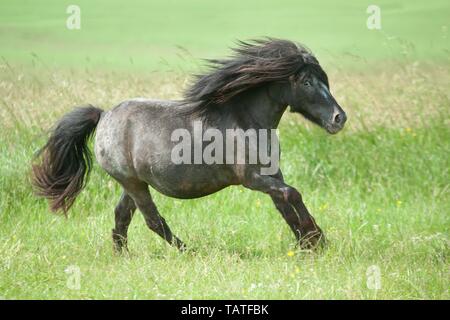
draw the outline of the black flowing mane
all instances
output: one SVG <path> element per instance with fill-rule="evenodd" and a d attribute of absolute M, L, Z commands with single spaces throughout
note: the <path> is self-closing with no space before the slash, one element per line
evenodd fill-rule
<path fill-rule="evenodd" d="M 195 75 L 195 81 L 185 92 L 184 102 L 196 104 L 195 111 L 203 110 L 212 105 L 222 104 L 243 91 L 274 81 L 286 81 L 291 75 L 301 75 L 311 71 L 328 86 L 328 77 L 311 51 L 301 44 L 287 40 L 270 38 L 247 41 L 238 41 L 238 46 L 232 49 L 234 54 L 227 59 L 207 59 L 211 71 L 205 74 Z"/>

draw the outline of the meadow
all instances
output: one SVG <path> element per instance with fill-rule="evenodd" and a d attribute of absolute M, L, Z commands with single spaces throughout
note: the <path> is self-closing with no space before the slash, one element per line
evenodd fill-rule
<path fill-rule="evenodd" d="M 415 2 L 399 1 L 380 1 L 383 29 L 376 31 L 365 28 L 367 1 L 345 2 L 338 6 L 328 0 L 314 5 L 299 1 L 274 2 L 260 1 L 214 3 L 209 1 L 175 2 L 166 1 L 134 2 L 134 6 L 123 6 L 121 1 L 98 2 L 78 1 L 82 11 L 82 27 L 78 31 L 65 29 L 65 9 L 70 2 L 45 0 L 31 4 L 25 1 L 1 1 L 0 11 L 0 297 L 6 299 L 295 299 L 449 299 L 450 153 L 449 41 L 446 22 L 450 9 L 446 1 Z M 124 99 L 137 96 L 179 99 L 191 79 L 189 74 L 204 70 L 200 58 L 224 56 L 235 38 L 244 39 L 262 35 L 276 36 L 304 42 L 315 52 L 329 74 L 332 92 L 346 111 L 349 119 L 343 132 L 333 137 L 294 114 L 286 113 L 280 125 L 281 165 L 286 181 L 300 190 L 307 205 L 329 240 L 327 247 L 314 253 L 296 249 L 292 234 L 267 196 L 238 187 L 231 187 L 211 196 L 194 200 L 175 200 L 153 192 L 156 204 L 174 232 L 196 252 L 179 253 L 148 230 L 141 215 L 136 213 L 129 230 L 129 255 L 113 254 L 111 236 L 114 220 L 113 209 L 121 193 L 120 187 L 96 165 L 87 185 L 67 217 L 51 214 L 45 201 L 34 197 L 30 183 L 30 165 L 34 154 L 46 141 L 46 133 L 57 119 L 76 105 L 90 103 L 108 110 Z M 80 271 L 80 283 L 74 287 L 73 278 Z"/>

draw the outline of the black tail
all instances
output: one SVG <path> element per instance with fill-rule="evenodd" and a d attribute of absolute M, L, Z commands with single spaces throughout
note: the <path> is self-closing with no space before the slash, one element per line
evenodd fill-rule
<path fill-rule="evenodd" d="M 94 107 L 90 105 L 85 107 L 80 107 L 65 115 L 57 124 L 45 146 L 38 152 L 37 156 L 42 158 L 40 164 L 32 165 L 33 177 L 32 181 L 36 189 L 36 194 L 49 199 L 51 211 L 63 210 L 65 214 L 73 204 L 77 196 L 86 184 L 87 178 L 92 166 L 92 155 L 87 145 L 88 140 L 95 130 L 103 110 Z"/>

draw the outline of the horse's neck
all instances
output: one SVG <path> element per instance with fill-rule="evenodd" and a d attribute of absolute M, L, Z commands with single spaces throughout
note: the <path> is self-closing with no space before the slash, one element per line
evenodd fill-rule
<path fill-rule="evenodd" d="M 233 99 L 228 106 L 235 116 L 242 125 L 247 128 L 264 129 L 273 129 L 277 128 L 280 120 L 287 106 L 277 101 L 270 97 L 269 92 L 267 88 L 260 88 L 242 94 Z"/>

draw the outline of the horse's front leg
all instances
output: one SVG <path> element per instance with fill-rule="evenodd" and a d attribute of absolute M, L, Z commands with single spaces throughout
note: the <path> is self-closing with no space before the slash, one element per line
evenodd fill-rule
<path fill-rule="evenodd" d="M 301 194 L 294 188 L 286 184 L 283 179 L 280 171 L 278 175 L 272 176 L 266 176 L 255 173 L 251 174 L 245 181 L 244 186 L 248 188 L 266 193 L 270 195 L 277 209 L 278 209 L 289 226 L 294 233 L 302 249 L 312 249 L 325 241 L 324 236 L 321 230 L 316 223 L 314 219 L 309 213 L 302 200 Z"/>

